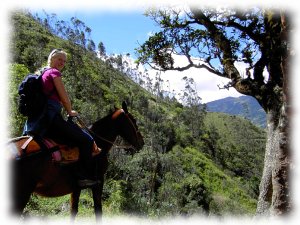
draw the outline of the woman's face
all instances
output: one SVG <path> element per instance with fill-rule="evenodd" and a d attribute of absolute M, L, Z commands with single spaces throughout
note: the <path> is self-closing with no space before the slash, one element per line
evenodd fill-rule
<path fill-rule="evenodd" d="M 62 54 L 58 54 L 57 56 L 53 57 L 52 62 L 52 66 L 58 70 L 60 71 L 64 68 L 66 61 L 66 55 Z"/>

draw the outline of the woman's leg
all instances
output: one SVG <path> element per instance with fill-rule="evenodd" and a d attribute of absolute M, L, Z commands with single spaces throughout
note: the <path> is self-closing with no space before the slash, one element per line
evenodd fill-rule
<path fill-rule="evenodd" d="M 83 179 L 86 178 L 90 179 L 93 177 L 92 156 L 92 150 L 94 142 L 92 137 L 76 125 L 66 121 L 59 115 L 57 115 L 53 119 L 49 128 L 48 136 L 61 143 L 69 145 L 74 145 L 78 147 L 80 152 L 79 158 L 80 160 L 80 175 L 79 179 Z"/>

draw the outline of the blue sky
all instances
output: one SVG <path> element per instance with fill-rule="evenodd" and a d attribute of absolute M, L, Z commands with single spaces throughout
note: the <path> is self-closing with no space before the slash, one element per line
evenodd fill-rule
<path fill-rule="evenodd" d="M 99 43 L 102 40 L 108 54 L 114 54 L 112 53 L 121 54 L 130 53 L 132 57 L 135 57 L 134 53 L 136 48 L 146 40 L 150 32 L 153 32 L 159 29 L 152 20 L 144 15 L 142 10 L 126 11 L 90 11 L 70 10 L 63 12 L 62 11 L 56 12 L 45 9 L 46 13 L 49 14 L 55 13 L 59 20 L 69 21 L 74 16 L 83 22 L 92 30 L 91 37 L 97 47 Z M 41 11 L 31 11 L 34 12 L 38 12 L 39 17 L 43 17 L 46 15 Z"/>

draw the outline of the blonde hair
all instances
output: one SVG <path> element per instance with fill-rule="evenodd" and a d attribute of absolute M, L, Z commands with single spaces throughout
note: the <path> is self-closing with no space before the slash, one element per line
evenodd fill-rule
<path fill-rule="evenodd" d="M 55 49 L 53 50 L 52 50 L 48 57 L 48 59 L 47 63 L 48 67 L 52 67 L 52 64 L 51 66 L 53 59 L 53 58 L 57 57 L 59 55 L 63 55 L 67 56 L 67 53 L 61 49 Z"/>

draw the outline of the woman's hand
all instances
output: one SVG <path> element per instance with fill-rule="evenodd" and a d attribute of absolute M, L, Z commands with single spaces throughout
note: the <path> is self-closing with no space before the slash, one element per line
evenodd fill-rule
<path fill-rule="evenodd" d="M 73 110 L 71 110 L 68 114 L 69 117 L 74 117 L 79 115 L 77 111 Z"/>

